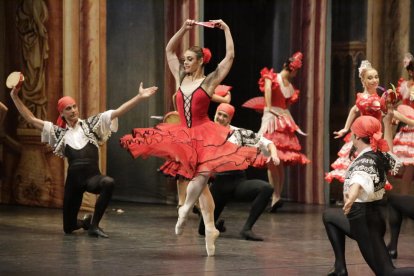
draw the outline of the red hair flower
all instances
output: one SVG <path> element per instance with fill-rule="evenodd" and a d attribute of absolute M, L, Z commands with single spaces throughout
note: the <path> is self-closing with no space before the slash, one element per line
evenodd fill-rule
<path fill-rule="evenodd" d="M 207 48 L 202 48 L 203 56 L 203 64 L 208 64 L 212 56 L 211 51 Z"/>
<path fill-rule="evenodd" d="M 290 70 L 294 71 L 300 69 L 302 66 L 302 62 L 303 54 L 300 52 L 296 52 L 290 59 L 291 61 L 289 65 Z"/>

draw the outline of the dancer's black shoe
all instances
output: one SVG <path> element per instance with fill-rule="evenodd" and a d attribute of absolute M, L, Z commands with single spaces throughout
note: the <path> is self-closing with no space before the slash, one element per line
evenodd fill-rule
<path fill-rule="evenodd" d="M 106 238 L 109 238 L 109 236 L 104 232 L 102 228 L 94 226 L 91 226 L 88 231 L 88 235 L 90 236 Z"/>
<path fill-rule="evenodd" d="M 280 200 L 278 201 L 274 204 L 271 207 L 269 211 L 271 213 L 276 213 L 277 211 L 277 209 L 281 208 L 284 204 L 283 200 L 282 199 L 278 199 Z"/>
<path fill-rule="evenodd" d="M 333 269 L 329 272 L 328 272 L 327 276 L 348 276 L 348 273 L 346 269 L 344 269 L 336 270 L 335 268 L 331 268 Z"/>
<path fill-rule="evenodd" d="M 91 214 L 88 214 L 84 215 L 84 216 L 82 220 L 82 227 L 84 230 L 88 230 L 89 229 L 91 224 L 92 216 Z"/>
<path fill-rule="evenodd" d="M 263 238 L 262 238 L 258 236 L 251 230 L 243 230 L 240 232 L 240 236 L 241 235 L 243 239 L 253 241 L 263 241 Z"/>

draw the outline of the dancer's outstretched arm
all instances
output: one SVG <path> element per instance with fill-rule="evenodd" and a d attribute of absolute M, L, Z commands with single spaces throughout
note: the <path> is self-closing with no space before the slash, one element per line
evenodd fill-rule
<path fill-rule="evenodd" d="M 20 89 L 19 85 L 18 87 L 13 87 L 10 93 L 12 99 L 16 107 L 21 115 L 28 123 L 32 125 L 36 128 L 40 130 L 42 130 L 44 125 L 44 121 L 35 117 L 33 113 L 25 106 L 21 100 L 18 95 L 18 92 Z"/>
<path fill-rule="evenodd" d="M 112 112 L 111 116 L 111 120 L 117 118 L 121 116 L 137 105 L 140 101 L 151 96 L 157 91 L 158 87 L 154 86 L 147 88 L 143 88 L 143 84 L 141 81 L 139 89 L 139 93 L 136 96 L 124 103 L 122 105 Z"/>
<path fill-rule="evenodd" d="M 356 118 L 359 111 L 356 105 L 354 105 L 351 109 L 348 115 L 344 128 L 338 131 L 334 131 L 333 133 L 337 136 L 334 137 L 335 139 L 340 138 L 346 134 L 349 130 L 353 122 Z"/>
<path fill-rule="evenodd" d="M 229 26 L 222 20 L 209 20 L 214 23 L 216 28 L 222 29 L 224 31 L 226 43 L 226 54 L 222 61 L 220 62 L 215 70 L 207 76 L 206 82 L 207 88 L 207 92 L 209 95 L 213 95 L 215 89 L 224 79 L 228 74 L 232 66 L 235 55 L 233 38 L 232 37 Z"/>

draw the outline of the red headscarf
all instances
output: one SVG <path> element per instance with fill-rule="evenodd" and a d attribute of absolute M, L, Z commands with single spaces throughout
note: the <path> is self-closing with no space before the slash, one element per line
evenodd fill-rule
<path fill-rule="evenodd" d="M 66 123 L 63 119 L 61 115 L 61 114 L 65 108 L 69 105 L 71 105 L 76 104 L 75 100 L 72 97 L 68 96 L 64 96 L 58 100 L 57 108 L 59 112 L 59 116 L 56 123 L 59 127 L 65 128 L 66 127 Z"/>
<path fill-rule="evenodd" d="M 370 145 L 373 151 L 379 150 L 383 152 L 389 151 L 389 147 L 386 141 L 382 139 L 381 122 L 377 119 L 371 116 L 361 116 L 355 120 L 351 127 L 351 131 L 357 136 L 361 138 L 368 137 L 370 138 Z"/>
<path fill-rule="evenodd" d="M 221 111 L 227 113 L 230 119 L 230 121 L 233 117 L 235 112 L 235 108 L 231 105 L 226 103 L 222 103 L 217 107 L 217 111 Z"/>

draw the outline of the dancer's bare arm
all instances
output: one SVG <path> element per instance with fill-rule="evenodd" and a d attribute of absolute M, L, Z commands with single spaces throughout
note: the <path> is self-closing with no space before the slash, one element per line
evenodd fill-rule
<path fill-rule="evenodd" d="M 144 99 L 148 98 L 154 94 L 157 90 L 159 88 L 154 86 L 147 88 L 143 88 L 143 84 L 141 81 L 138 94 L 136 96 L 124 103 L 122 105 L 112 112 L 111 116 L 111 120 L 117 118 L 121 116 L 137 105 L 138 103 Z"/>
<path fill-rule="evenodd" d="M 35 117 L 31 111 L 25 106 L 21 100 L 18 95 L 18 91 L 21 89 L 18 87 L 14 87 L 10 93 L 12 99 L 16 107 L 21 115 L 28 123 L 32 125 L 36 128 L 40 130 L 42 130 L 44 125 L 44 121 Z"/>

